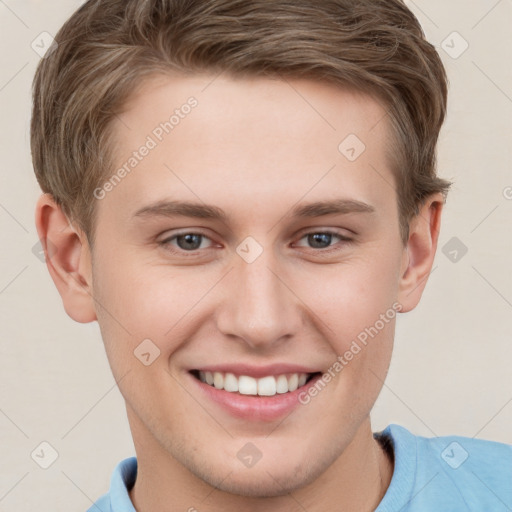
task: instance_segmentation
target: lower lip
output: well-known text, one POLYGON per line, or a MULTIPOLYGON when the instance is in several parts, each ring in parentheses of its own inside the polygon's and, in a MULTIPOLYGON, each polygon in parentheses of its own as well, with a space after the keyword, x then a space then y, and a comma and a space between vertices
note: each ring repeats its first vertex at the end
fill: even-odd
POLYGON ((226 391, 222 389, 218 389, 206 383, 204 383, 189 373, 190 377, 204 394, 210 399, 218 404, 232 416, 253 421, 265 421, 269 422, 277 420, 289 414, 296 407, 300 404, 299 399, 299 394, 307 392, 308 388, 312 386, 321 378, 321 374, 316 375, 305 384, 294 391, 272 396, 246 395, 226 391))

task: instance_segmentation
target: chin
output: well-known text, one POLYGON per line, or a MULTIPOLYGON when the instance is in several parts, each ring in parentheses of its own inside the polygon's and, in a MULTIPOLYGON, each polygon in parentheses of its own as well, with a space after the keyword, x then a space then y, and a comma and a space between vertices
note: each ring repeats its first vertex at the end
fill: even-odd
POLYGON ((234 467, 230 467, 223 464, 221 468, 211 465, 207 468, 202 465, 194 467, 189 466, 189 470, 199 478, 220 491, 239 496, 259 498, 267 498, 285 496, 292 492, 304 487, 315 480, 322 472, 320 468, 304 463, 298 466, 290 461, 288 465, 283 465, 281 460, 273 462, 260 460, 256 465, 251 468, 239 467, 242 465, 238 461, 234 467))
POLYGON ((254 468, 238 474, 232 473, 221 482, 210 482, 210 484, 215 486, 218 490, 231 494, 245 497, 266 498, 285 496, 306 484, 297 474, 292 471, 286 472, 277 477, 274 472, 262 470, 255 472, 254 468))
POLYGON ((256 498, 272 498, 289 495, 289 494, 292 489, 282 488, 275 482, 264 481, 247 483, 249 482, 229 481, 231 482, 225 482, 217 487, 217 489, 230 494, 238 496, 256 498))

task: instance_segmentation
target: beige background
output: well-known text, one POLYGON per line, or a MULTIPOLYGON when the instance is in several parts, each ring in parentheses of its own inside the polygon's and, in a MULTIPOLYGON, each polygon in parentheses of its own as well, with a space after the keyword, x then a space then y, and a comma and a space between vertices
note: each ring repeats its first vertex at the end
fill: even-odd
MULTIPOLYGON (((512 210, 511 133, 512 107, 512 0, 418 0, 407 2, 422 24, 429 40, 438 47, 450 77, 449 115, 441 135, 439 151, 440 175, 456 181, 446 206, 437 259, 422 301, 415 311, 399 316, 394 357, 390 372, 373 413, 374 431, 392 422, 402 424, 415 433, 427 436, 455 434, 512 443, 512 344, 511 329, 512 307, 511 237, 512 210), (467 254, 454 263, 441 250, 454 236, 468 248, 467 254), (470 47, 459 56, 464 42, 452 32, 457 31, 470 47)), ((1 135, 0 214, 1 233, 0 272, 0 511, 85 511, 108 487, 111 472, 119 460, 134 453, 121 396, 110 373, 97 324, 77 324, 67 316, 45 265, 31 251, 38 240, 34 222, 34 204, 40 192, 32 170, 29 145, 30 87, 39 56, 30 45, 43 30, 53 35, 81 1, 0 0, 0 36, 2 63, 0 70, 1 135), (58 459, 46 470, 39 467, 30 455, 45 440, 58 451, 58 459)))

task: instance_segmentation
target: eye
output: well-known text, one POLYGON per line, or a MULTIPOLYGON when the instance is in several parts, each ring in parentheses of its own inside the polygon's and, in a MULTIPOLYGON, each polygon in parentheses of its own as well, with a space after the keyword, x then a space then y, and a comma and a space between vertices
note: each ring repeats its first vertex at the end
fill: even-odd
POLYGON ((350 243, 353 239, 332 231, 320 231, 318 232, 311 232, 306 234, 302 236, 300 240, 306 239, 308 244, 311 244, 310 247, 316 249, 325 249, 331 247, 331 242, 333 241, 333 237, 343 242, 350 243))
POLYGON ((175 251, 177 252, 181 251, 190 252, 205 248, 202 243, 205 240, 210 240, 206 235, 199 233, 188 232, 174 235, 159 242, 159 245, 166 247, 170 246, 175 247, 177 246, 179 250, 175 251), (176 245, 172 244, 175 240, 176 245))
MULTIPOLYGON (((208 248, 212 246, 212 240, 204 234, 195 232, 184 232, 168 237, 158 244, 173 252, 193 252, 208 248)), ((300 239, 306 241, 310 249, 321 249, 317 252, 328 252, 323 250, 333 247, 333 240, 341 242, 349 243, 353 241, 352 239, 339 233, 332 231, 314 231, 316 232, 305 233, 300 239)))

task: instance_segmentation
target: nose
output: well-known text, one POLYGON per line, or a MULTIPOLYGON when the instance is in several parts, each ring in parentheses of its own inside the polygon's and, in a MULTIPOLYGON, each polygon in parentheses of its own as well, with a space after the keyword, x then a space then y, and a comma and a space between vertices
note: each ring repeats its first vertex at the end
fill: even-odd
POLYGON ((262 351, 288 339, 300 332, 303 315, 301 311, 301 301, 294 293, 282 265, 278 265, 270 249, 265 249, 257 259, 249 264, 236 254, 234 255, 235 267, 223 281, 225 299, 217 310, 217 327, 225 336, 235 337, 244 342, 252 348, 262 351))

